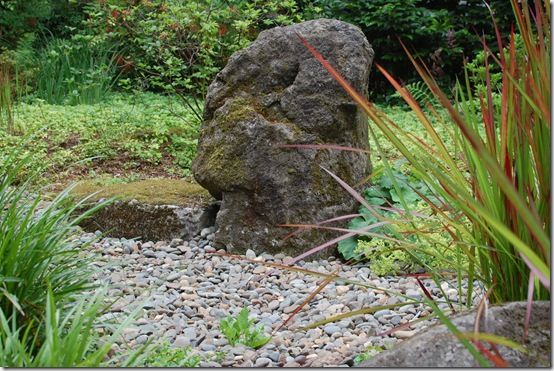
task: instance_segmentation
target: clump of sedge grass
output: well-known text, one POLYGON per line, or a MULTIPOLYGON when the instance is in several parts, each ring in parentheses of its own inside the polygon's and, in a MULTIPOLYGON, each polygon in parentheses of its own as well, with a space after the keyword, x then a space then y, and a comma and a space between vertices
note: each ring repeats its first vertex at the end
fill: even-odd
MULTIPOLYGON (((441 90, 426 68, 412 59, 414 65, 436 99, 450 116, 446 119, 431 106, 423 110, 413 96, 382 68, 378 67, 414 112, 430 139, 426 140, 405 132, 376 107, 353 89, 305 39, 300 38, 306 46, 364 110, 376 127, 370 126, 370 131, 376 139, 376 129, 398 149, 411 165, 411 169, 427 186, 437 199, 443 200, 442 204, 429 203, 445 231, 449 233, 453 241, 451 248, 459 252, 469 263, 466 268, 453 260, 451 267, 470 282, 477 279, 483 282, 491 292, 489 298, 494 302, 549 298, 550 254, 550 114, 550 61, 548 17, 536 1, 533 16, 526 2, 520 4, 513 2, 519 31, 523 38, 525 59, 517 60, 513 31, 508 49, 508 56, 501 53, 498 62, 502 70, 503 81, 501 107, 494 107, 491 84, 487 89, 487 95, 478 97, 481 109, 480 115, 473 110, 471 89, 456 85, 457 102, 452 103, 441 90), (431 123, 429 115, 433 115, 439 123, 447 128, 459 151, 450 151, 431 123), (418 150, 413 152, 407 150, 405 142, 412 142, 418 150)), ((418 215, 409 211, 407 202, 402 202, 405 207, 404 215, 408 223, 418 215)), ((422 239, 426 238, 426 232, 415 228, 411 233, 422 239)), ((389 224, 391 233, 395 232, 394 223, 380 216, 381 222, 389 224)), ((356 198, 370 210, 375 209, 357 194, 356 198)), ((385 168, 391 174, 390 164, 384 159, 385 168)), ((409 252, 417 243, 403 246, 409 252)), ((402 246, 401 238, 398 233, 393 235, 402 246)), ((503 49, 502 40, 498 37, 499 50, 503 49)))
POLYGON ((36 96, 51 104, 66 104, 70 105, 98 103, 108 94, 116 79, 116 65, 113 59, 113 50, 97 45, 91 45, 89 38, 68 40, 53 39, 40 56, 40 66, 37 77, 36 96))
MULTIPOLYGON (((97 367, 105 363, 104 359, 122 330, 137 314, 138 308, 114 329, 112 324, 98 319, 105 309, 103 290, 91 295, 95 287, 90 284, 92 271, 89 259, 82 254, 83 247, 73 242, 78 223, 108 202, 101 203, 80 215, 77 211, 81 205, 72 203, 68 189, 47 204, 43 203, 40 196, 33 194, 32 181, 16 182, 28 159, 19 160, 21 148, 0 154, 0 365, 10 367, 71 367, 82 366, 97 367), (113 334, 108 337, 100 337, 99 327, 113 334)), ((133 365, 143 348, 124 359, 117 360, 118 364, 133 365)))

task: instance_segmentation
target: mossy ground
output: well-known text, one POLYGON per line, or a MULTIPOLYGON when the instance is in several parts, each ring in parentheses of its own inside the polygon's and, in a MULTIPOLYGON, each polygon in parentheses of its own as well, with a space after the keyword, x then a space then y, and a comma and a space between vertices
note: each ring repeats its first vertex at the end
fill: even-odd
POLYGON ((125 201, 136 200, 144 203, 156 205, 181 205, 192 206, 205 203, 211 199, 210 193, 198 184, 183 180, 155 178, 126 183, 110 184, 89 180, 78 183, 70 193, 77 199, 81 199, 94 193, 90 200, 94 201, 104 198, 109 198, 116 197, 117 199, 125 201))

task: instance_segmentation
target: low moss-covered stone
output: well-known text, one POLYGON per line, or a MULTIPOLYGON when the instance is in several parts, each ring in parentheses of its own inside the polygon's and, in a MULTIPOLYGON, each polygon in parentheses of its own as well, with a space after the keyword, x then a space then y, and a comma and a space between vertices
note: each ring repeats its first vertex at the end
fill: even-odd
POLYGON ((204 204, 211 199, 209 192, 198 184, 182 180, 158 178, 160 179, 149 179, 133 182, 123 183, 107 184, 90 180, 80 182, 72 189, 71 194, 77 201, 90 196, 89 200, 93 202, 102 199, 111 198, 115 197, 122 201, 127 201, 136 200, 140 202, 155 205, 181 205, 192 206, 204 204))
POLYGON ((81 182, 70 193, 77 202, 88 196, 85 207, 89 207, 104 199, 115 198, 116 201, 97 212, 90 218, 80 224, 84 229, 92 232, 99 230, 109 236, 131 238, 139 238, 145 240, 170 240, 174 238, 192 238, 204 228, 214 225, 218 206, 206 190, 197 184, 181 180, 165 179, 149 179, 136 182, 106 185, 91 181, 81 182))

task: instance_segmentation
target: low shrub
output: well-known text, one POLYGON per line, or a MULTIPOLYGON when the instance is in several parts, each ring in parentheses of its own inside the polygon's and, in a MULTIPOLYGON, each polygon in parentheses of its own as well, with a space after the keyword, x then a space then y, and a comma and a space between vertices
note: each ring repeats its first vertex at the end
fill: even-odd
POLYGON ((87 5, 88 18, 84 32, 111 45, 115 45, 121 49, 117 57, 117 62, 123 75, 119 82, 122 88, 170 92, 178 92, 187 96, 203 97, 207 87, 219 70, 224 67, 232 53, 245 47, 264 29, 280 25, 286 25, 301 20, 295 1, 258 1, 230 0, 170 1, 155 0, 138 2, 132 1, 118 1, 92 2, 87 5))

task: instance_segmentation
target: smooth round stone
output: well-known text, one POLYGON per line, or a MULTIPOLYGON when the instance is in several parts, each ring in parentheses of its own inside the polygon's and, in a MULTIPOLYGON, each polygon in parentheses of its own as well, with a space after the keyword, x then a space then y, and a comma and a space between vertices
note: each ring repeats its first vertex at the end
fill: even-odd
POLYGON ((257 359, 256 360, 254 364, 255 367, 266 367, 270 365, 272 361, 270 358, 265 357, 261 357, 257 359))
POLYGON ((148 336, 146 335, 141 335, 136 338, 136 343, 139 344, 143 344, 147 342, 148 340, 148 336))
POLYGON ((174 347, 179 348, 183 348, 191 345, 191 338, 190 338, 186 336, 177 336, 173 344, 174 347))
POLYGON ((400 324, 401 322, 402 317, 398 315, 396 315, 391 318, 390 319, 390 323, 396 326, 400 324))
POLYGON ((177 279, 181 278, 181 273, 179 272, 175 272, 170 274, 166 277, 166 281, 170 281, 169 282, 177 280, 177 279))
POLYGON ((373 316, 376 318, 378 318, 384 315, 388 315, 392 312, 388 309, 384 309, 382 310, 376 311, 373 316))
POLYGON ((330 336, 336 333, 340 333, 342 330, 342 328, 340 326, 331 324, 332 325, 326 325, 323 330, 324 330, 325 333, 330 336))
POLYGON ((200 349, 203 351, 214 351, 216 350, 216 346, 213 344, 211 344, 203 342, 200 346, 200 349))

